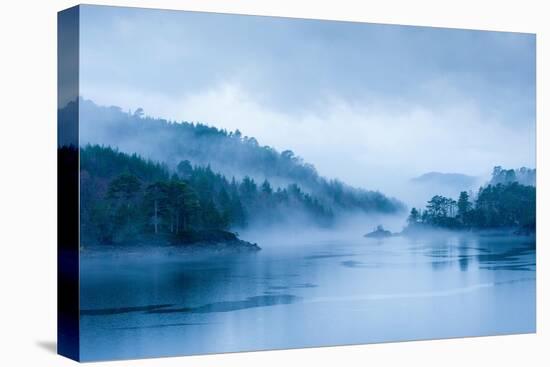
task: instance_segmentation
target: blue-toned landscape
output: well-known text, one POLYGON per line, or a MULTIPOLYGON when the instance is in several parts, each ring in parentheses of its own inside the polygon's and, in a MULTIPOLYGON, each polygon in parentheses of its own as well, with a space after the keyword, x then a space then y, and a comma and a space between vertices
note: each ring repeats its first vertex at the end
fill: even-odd
POLYGON ((536 332, 536 204, 534 35, 524 34, 92 6, 80 7, 80 98, 59 102, 59 128, 70 129, 77 115, 79 145, 60 144, 60 163, 79 157, 80 231, 80 359, 88 361, 524 333, 536 332))

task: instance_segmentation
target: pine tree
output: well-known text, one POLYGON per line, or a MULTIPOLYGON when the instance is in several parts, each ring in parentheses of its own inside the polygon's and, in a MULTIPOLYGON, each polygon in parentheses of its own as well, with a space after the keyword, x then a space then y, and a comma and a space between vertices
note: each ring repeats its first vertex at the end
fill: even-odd
POLYGON ((168 209, 169 185, 165 182, 159 181, 149 185, 146 189, 145 202, 147 207, 150 214, 151 223, 153 224, 155 234, 159 234, 163 220, 167 213, 168 209))
POLYGON ((137 177, 128 173, 123 173, 110 182, 107 193, 107 199, 109 203, 109 211, 113 217, 112 218, 113 224, 119 227, 128 226, 131 224, 136 198, 141 188, 141 183, 137 177))
POLYGON ((466 225, 468 216, 472 208, 472 204, 469 200, 469 196, 467 192, 463 190, 460 194, 457 204, 458 210, 458 215, 463 225, 466 225))

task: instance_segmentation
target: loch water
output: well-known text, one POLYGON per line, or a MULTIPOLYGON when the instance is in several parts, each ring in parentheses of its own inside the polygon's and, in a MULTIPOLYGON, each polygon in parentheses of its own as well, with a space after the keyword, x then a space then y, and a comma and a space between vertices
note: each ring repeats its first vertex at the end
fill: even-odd
POLYGON ((288 245, 274 240, 257 243, 264 249, 253 253, 229 254, 184 254, 167 251, 108 252, 91 256, 84 251, 80 258, 80 330, 81 358, 85 361, 324 346, 535 332, 535 239, 526 237, 485 237, 456 235, 418 238, 395 237, 377 240, 362 237, 304 240, 298 245, 288 245))

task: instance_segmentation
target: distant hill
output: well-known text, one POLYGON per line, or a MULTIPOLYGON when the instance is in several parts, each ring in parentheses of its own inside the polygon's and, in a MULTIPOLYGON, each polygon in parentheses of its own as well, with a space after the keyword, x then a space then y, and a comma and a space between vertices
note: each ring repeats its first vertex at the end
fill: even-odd
POLYGON ((128 154, 137 154, 147 159, 165 163, 170 170, 175 172, 182 162, 188 161, 193 165, 208 167, 213 171, 222 174, 230 179, 234 177, 239 180, 249 177, 258 182, 269 180, 274 189, 296 184, 306 193, 314 195, 324 207, 330 208, 336 214, 340 211, 356 211, 368 213, 393 213, 405 209, 404 205, 396 199, 388 197, 379 192, 350 186, 336 179, 328 179, 319 175, 313 165, 305 162, 291 150, 278 151, 270 146, 263 146, 253 137, 244 136, 239 130, 231 131, 193 122, 177 122, 145 116, 142 110, 124 112, 121 108, 113 106, 107 107, 99 106, 89 100, 79 99, 79 103, 72 102, 58 112, 60 119, 71 116, 70 109, 79 109, 80 122, 79 127, 80 147, 97 144, 111 147, 128 154))
POLYGON ((452 188, 457 188, 462 189, 471 187, 476 185, 480 178, 459 173, 449 173, 433 172, 429 172, 417 177, 410 180, 416 184, 431 185, 444 186, 452 188))
POLYGON ((415 207, 421 207, 435 195, 442 195, 450 197, 456 197, 462 191, 476 191, 483 182, 483 179, 473 176, 457 173, 429 172, 409 180, 408 197, 408 204, 415 207))

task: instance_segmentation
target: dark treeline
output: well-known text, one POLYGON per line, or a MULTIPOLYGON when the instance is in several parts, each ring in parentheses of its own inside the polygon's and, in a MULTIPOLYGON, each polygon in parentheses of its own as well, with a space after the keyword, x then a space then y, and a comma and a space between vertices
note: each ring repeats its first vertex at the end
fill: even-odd
POLYGON ((136 154, 129 155, 107 147, 89 145, 80 149, 81 234, 83 243, 120 243, 136 241, 145 237, 149 239, 156 237, 186 240, 204 230, 224 230, 244 228, 252 222, 273 223, 284 221, 288 217, 295 218, 299 215, 317 225, 329 225, 333 218, 333 210, 324 205, 316 198, 306 193, 296 184, 291 184, 284 188, 275 188, 266 180, 258 184, 248 176, 241 180, 229 179, 208 167, 194 166, 188 161, 181 161, 173 171, 167 165, 143 159, 136 154))
MULTIPOLYGON (((229 131, 199 123, 187 122, 174 122, 145 116, 142 110, 124 112, 118 107, 101 107, 88 100, 79 99, 81 145, 96 144, 114 147, 129 154, 136 153, 145 158, 166 163, 168 168, 175 170, 180 162, 187 160, 198 166, 210 166, 212 170, 228 177, 236 177, 241 179, 246 176, 255 178, 258 191, 264 179, 278 186, 286 186, 292 183, 299 185, 300 189, 308 192, 336 210, 391 213, 404 209, 404 205, 396 199, 389 198, 379 192, 352 187, 334 179, 327 179, 319 175, 313 165, 306 163, 290 150, 279 152, 272 147, 260 145, 255 138, 242 135, 239 130, 229 131)), ((60 111, 60 119, 67 115, 66 111, 76 107, 76 103, 72 102, 60 111)))
MULTIPOLYGON (((536 190, 534 186, 524 185, 514 181, 503 183, 489 184, 479 189, 477 195, 463 191, 456 200, 452 198, 437 195, 427 202, 425 209, 421 210, 412 207, 408 220, 408 225, 404 232, 413 232, 420 229, 433 227, 451 229, 490 229, 515 228, 522 232, 534 232, 536 228, 536 190)), ((500 174, 501 170, 495 169, 496 175, 500 174)))

